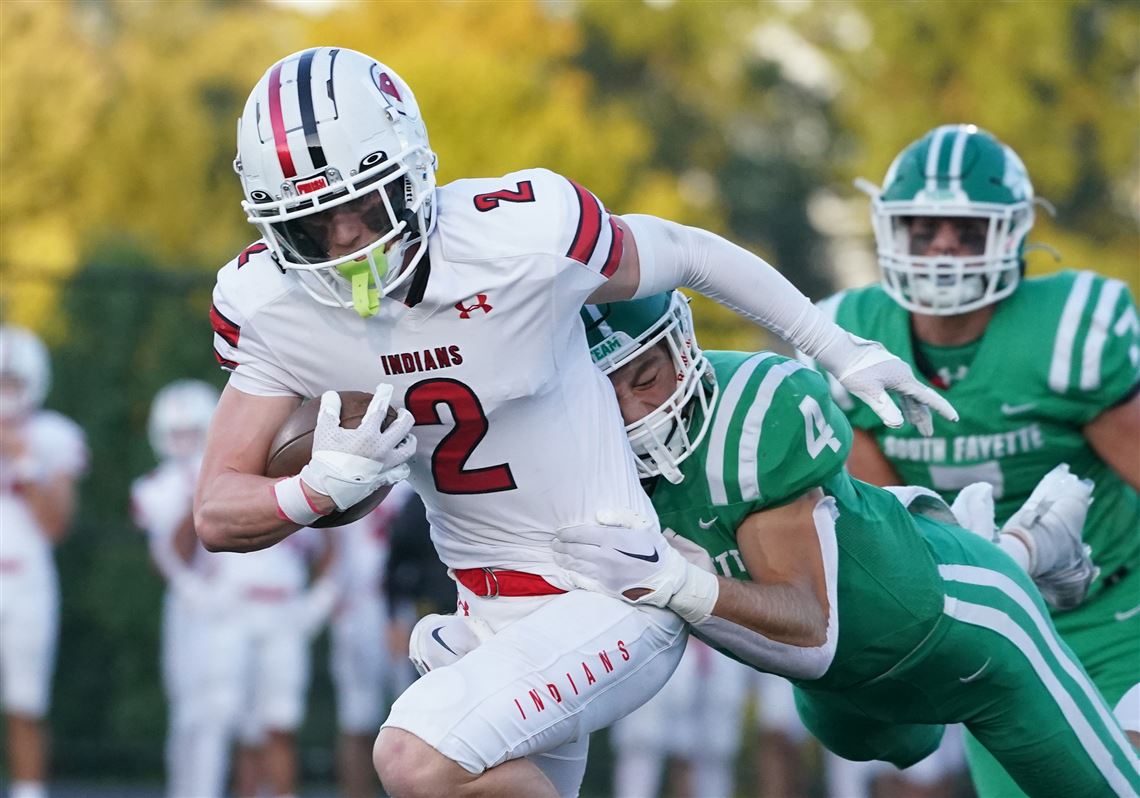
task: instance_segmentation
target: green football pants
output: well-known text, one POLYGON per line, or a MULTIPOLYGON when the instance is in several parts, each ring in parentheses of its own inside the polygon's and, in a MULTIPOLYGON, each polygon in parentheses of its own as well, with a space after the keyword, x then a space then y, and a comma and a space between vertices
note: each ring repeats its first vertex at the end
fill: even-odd
MULTIPOLYGON (((1062 637, 1080 659, 1093 681, 1109 704, 1115 706, 1126 691, 1140 681, 1140 570, 1135 570, 1127 578, 1102 592, 1080 608, 1056 615, 1053 620, 1062 637)), ((981 798, 1022 798, 1025 794, 991 754, 969 733, 965 739, 972 778, 981 798)))
POLYGON ((1108 707, 1071 651, 1058 635, 1037 592, 1027 576, 1003 552, 977 536, 917 518, 939 564, 944 607, 942 617, 926 641, 884 675, 858 687, 838 692, 812 690, 809 682, 797 688, 796 703, 806 727, 834 752, 848 759, 884 759, 904 768, 936 749, 944 723, 963 722, 1029 795, 1091 798, 1095 796, 1140 795, 1140 762, 1108 707))

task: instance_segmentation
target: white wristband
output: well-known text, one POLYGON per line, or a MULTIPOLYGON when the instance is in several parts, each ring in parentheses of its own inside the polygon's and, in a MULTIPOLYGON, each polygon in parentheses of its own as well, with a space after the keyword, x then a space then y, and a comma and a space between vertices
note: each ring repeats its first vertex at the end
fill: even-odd
POLYGON ((273 485, 273 490, 276 500, 279 515, 285 519, 302 526, 308 526, 325 515, 317 510, 312 504, 304 492, 301 477, 298 475, 280 480, 273 485))
POLYGON ((690 563, 685 573, 685 580, 681 587, 669 600, 667 606, 680 617, 692 624, 700 623, 711 615, 719 595, 719 584, 717 576, 690 563))

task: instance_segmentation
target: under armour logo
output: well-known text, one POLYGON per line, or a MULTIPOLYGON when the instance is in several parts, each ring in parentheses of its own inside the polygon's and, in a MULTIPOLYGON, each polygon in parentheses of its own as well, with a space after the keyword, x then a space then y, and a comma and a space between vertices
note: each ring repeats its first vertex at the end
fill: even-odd
POLYGON ((462 319, 469 319, 472 311, 481 310, 485 313, 489 313, 493 308, 487 302, 487 295, 480 293, 473 296, 474 302, 466 307, 462 301, 456 303, 454 307, 459 311, 459 317, 462 319))

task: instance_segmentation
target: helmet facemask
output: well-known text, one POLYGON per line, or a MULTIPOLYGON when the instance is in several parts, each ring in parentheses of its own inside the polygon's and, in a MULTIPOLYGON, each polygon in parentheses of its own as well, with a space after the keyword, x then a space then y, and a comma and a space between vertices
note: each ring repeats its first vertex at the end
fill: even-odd
POLYGON ((973 202, 968 208, 907 202, 884 202, 875 200, 873 220, 884 289, 897 302, 911 312, 928 315, 956 315, 966 313, 997 302, 1009 295, 1016 289, 1021 274, 1024 240, 1033 224, 1034 216, 1031 203, 985 207, 973 202), (912 255, 912 227, 917 217, 984 220, 986 224, 985 243, 978 253, 964 255, 912 255))
MULTIPOLYGON (((660 475, 675 484, 683 480, 679 466, 701 443, 711 422, 711 410, 718 395, 718 388, 711 365, 697 344, 687 298, 679 292, 673 292, 666 314, 655 324, 635 337, 620 329, 607 330, 606 319, 596 319, 597 330, 608 334, 601 344, 592 349, 596 363, 607 376, 632 363, 657 346, 665 346, 676 375, 676 388, 664 402, 645 416, 626 425, 625 429, 635 456, 639 477, 645 479, 660 475), (699 427, 693 426, 699 415, 699 427)), ((587 307, 586 314, 597 309, 587 307)))
MULTIPOLYGON (((256 190, 242 205, 248 221, 258 227, 282 269, 296 271, 307 292, 320 304, 356 309, 363 317, 375 314, 379 300, 404 283, 425 253, 423 231, 429 227, 431 194, 414 193, 407 160, 413 155, 430 159, 430 153, 406 151, 391 159, 380 160, 347 180, 331 180, 322 176, 306 182, 321 186, 302 194, 288 192, 292 185, 286 182, 285 199, 260 203, 256 190), (372 236, 366 243, 347 253, 330 254, 327 238, 336 214, 353 213, 372 236)), ((337 177, 336 169, 329 169, 330 177, 337 177)))

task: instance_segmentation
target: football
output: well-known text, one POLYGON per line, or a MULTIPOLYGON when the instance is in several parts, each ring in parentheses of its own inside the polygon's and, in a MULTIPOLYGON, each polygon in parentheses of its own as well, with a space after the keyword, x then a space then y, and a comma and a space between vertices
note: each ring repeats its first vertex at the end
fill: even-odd
MULTIPOLYGON (((265 475, 272 478, 288 477, 298 474, 311 458, 314 432, 320 405, 320 397, 303 402, 283 423, 271 444, 265 475)), ((340 526, 360 519, 373 510, 390 492, 392 486, 384 486, 345 511, 335 511, 313 523, 313 527, 323 528, 340 526)), ((339 391, 341 402, 341 426, 350 429, 358 427, 374 394, 358 391, 339 391)), ((389 406, 382 428, 387 428, 396 418, 396 411, 389 406)))

